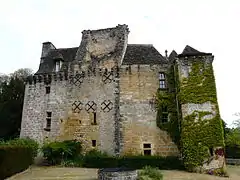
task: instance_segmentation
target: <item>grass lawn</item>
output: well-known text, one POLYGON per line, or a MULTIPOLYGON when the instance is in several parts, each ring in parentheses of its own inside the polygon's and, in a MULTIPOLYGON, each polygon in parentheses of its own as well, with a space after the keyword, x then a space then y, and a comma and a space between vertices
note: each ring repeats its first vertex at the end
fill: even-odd
MULTIPOLYGON (((8 179, 9 180, 78 180, 97 180, 97 169, 75 168, 71 168, 51 167, 33 167, 22 173, 16 175, 8 179)), ((229 178, 225 178, 213 176, 202 174, 190 173, 182 171, 172 170, 162 170, 164 180, 226 180, 224 179, 233 180, 240 180, 240 166, 228 166, 228 173, 230 176, 229 178)))

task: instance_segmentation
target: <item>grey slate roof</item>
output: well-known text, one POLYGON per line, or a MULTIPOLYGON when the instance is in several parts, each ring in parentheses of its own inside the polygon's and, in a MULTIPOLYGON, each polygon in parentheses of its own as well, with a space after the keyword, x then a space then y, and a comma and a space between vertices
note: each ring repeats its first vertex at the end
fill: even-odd
POLYGON ((168 58, 169 61, 172 62, 173 62, 178 55, 174 49, 170 54, 168 58))
POLYGON ((179 57, 194 56, 209 55, 213 55, 210 53, 201 52, 195 49, 188 45, 184 48, 184 49, 182 53, 177 56, 179 57))
MULTIPOLYGON (((128 44, 125 55, 123 61, 122 65, 143 64, 158 64, 167 63, 167 60, 155 49, 153 45, 141 44, 128 44)), ((48 54, 43 60, 44 62, 40 64, 39 69, 36 73, 37 74, 53 72, 55 67, 55 63, 56 59, 61 59, 63 62, 63 64, 67 64, 75 59, 76 54, 78 49, 78 47, 75 47, 71 48, 62 48, 51 50, 48 54)))
POLYGON ((153 45, 143 44, 128 44, 126 52, 122 63, 123 65, 142 64, 158 64, 167 63, 167 60, 155 49, 153 45))
POLYGON ((55 60, 57 59, 61 59, 65 65, 66 64, 74 60, 76 53, 78 49, 78 47, 73 47, 75 48, 62 48, 51 50, 48 54, 43 60, 44 62, 40 64, 39 69, 35 74, 37 74, 53 72, 53 71, 55 67, 55 60))

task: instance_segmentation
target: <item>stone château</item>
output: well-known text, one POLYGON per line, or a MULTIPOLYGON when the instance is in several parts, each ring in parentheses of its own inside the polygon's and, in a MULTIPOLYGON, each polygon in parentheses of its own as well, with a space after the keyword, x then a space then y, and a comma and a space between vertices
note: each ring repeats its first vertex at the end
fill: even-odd
POLYGON ((214 56, 210 53, 201 52, 187 45, 181 54, 172 51, 168 57, 167 51, 163 57, 152 44, 128 44, 128 38, 129 30, 127 25, 119 25, 113 28, 94 30, 83 30, 82 39, 79 47, 67 48, 57 48, 50 42, 43 42, 41 59, 38 71, 31 77, 27 78, 23 110, 21 130, 21 137, 30 137, 42 143, 46 140, 66 140, 75 139, 81 141, 85 152, 95 148, 113 155, 140 154, 148 155, 175 156, 181 155, 187 160, 191 156, 186 150, 196 147, 197 151, 203 147, 205 154, 209 153, 209 158, 201 159, 203 169, 220 168, 224 167, 224 157, 217 159, 218 155, 213 152, 223 148, 222 130, 218 130, 218 143, 213 138, 208 144, 211 135, 207 133, 195 142, 198 137, 198 127, 209 127, 212 119, 215 119, 214 123, 221 126, 218 108, 214 76, 212 71, 205 77, 205 70, 211 69, 214 56), (211 83, 205 87, 211 88, 212 94, 207 91, 198 91, 205 82, 211 83), (161 104, 162 100, 167 99, 171 95, 170 102, 161 104), (179 132, 178 136, 172 132, 166 127, 173 127, 173 132, 179 132), (186 134, 195 128, 193 134, 186 134), (196 135, 195 140, 187 139, 196 135), (189 79, 196 76, 196 80, 189 79), (180 146, 176 141, 182 142, 180 146), (183 149, 180 154, 179 147, 183 149), (198 74, 192 75, 193 71, 198 74))

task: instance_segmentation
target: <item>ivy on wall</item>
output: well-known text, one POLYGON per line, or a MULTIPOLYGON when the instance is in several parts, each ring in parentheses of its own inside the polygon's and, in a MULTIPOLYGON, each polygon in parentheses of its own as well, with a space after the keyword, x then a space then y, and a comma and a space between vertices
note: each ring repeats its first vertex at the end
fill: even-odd
POLYGON ((191 114, 185 117, 181 122, 181 142, 183 158, 185 166, 189 170, 194 170, 195 168, 203 165, 203 162, 211 157, 210 150, 215 147, 224 147, 223 127, 218 108, 216 90, 213 69, 211 64, 207 64, 200 60, 196 61, 192 61, 191 70, 189 73, 188 78, 183 78, 180 86, 179 99, 181 104, 191 103, 200 104, 210 101, 215 108, 215 114, 212 114, 214 112, 209 112, 195 111, 191 114), (203 119, 206 115, 210 115, 211 113, 214 118, 208 119, 203 119))
POLYGON ((157 92, 157 105, 158 109, 157 116, 157 125, 159 128, 167 131, 176 145, 179 145, 180 139, 179 122, 177 103, 176 98, 177 84, 175 80, 174 67, 174 65, 171 65, 165 73, 167 81, 167 90, 163 91, 159 89, 157 92), (162 107, 166 105, 168 112, 168 117, 169 121, 165 123, 162 123, 162 107))
POLYGON ((191 61, 191 70, 188 75, 188 77, 180 80, 178 76, 177 65, 171 65, 168 69, 166 73, 168 85, 168 91, 162 91, 158 90, 157 95, 158 109, 157 122, 157 126, 161 129, 165 130, 169 133, 173 140, 178 146, 183 156, 184 163, 186 168, 191 171, 200 166, 211 157, 209 149, 216 147, 224 147, 223 127, 218 108, 216 91, 214 75, 212 65, 204 63, 203 60, 197 59, 191 61), (215 108, 215 114, 211 114, 214 112, 200 111, 195 111, 182 119, 181 112, 181 104, 193 103, 196 104, 201 104, 209 101, 215 108), (162 113, 161 109, 162 105, 168 106, 169 120, 167 123, 162 123, 161 120, 162 113), (210 117, 212 119, 206 119, 210 117))

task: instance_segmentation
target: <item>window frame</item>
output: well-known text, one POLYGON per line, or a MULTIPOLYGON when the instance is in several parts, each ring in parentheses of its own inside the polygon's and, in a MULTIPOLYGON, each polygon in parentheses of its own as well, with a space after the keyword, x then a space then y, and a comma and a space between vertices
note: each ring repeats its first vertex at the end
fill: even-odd
POLYGON ((46 124, 45 128, 44 129, 44 130, 49 131, 51 131, 52 121, 52 112, 48 111, 47 110, 46 124))
POLYGON ((95 147, 93 148, 97 147, 97 141, 96 140, 92 140, 92 147, 95 147))
POLYGON ((168 107, 166 106, 162 106, 161 109, 162 110, 161 115, 161 122, 162 124, 167 123, 169 122, 168 115, 169 115, 168 111, 168 107))
POLYGON ((143 155, 146 156, 151 156, 152 154, 152 143, 143 143, 143 155), (146 153, 146 152, 150 152, 151 153, 146 153))
POLYGON ((92 112, 93 116, 93 118, 91 124, 93 125, 97 125, 97 116, 96 112, 92 112))
POLYGON ((159 72, 159 89, 162 90, 166 90, 167 88, 167 82, 166 73, 164 72, 159 72))
POLYGON ((51 90, 50 86, 46 86, 45 89, 45 94, 50 94, 51 90))

